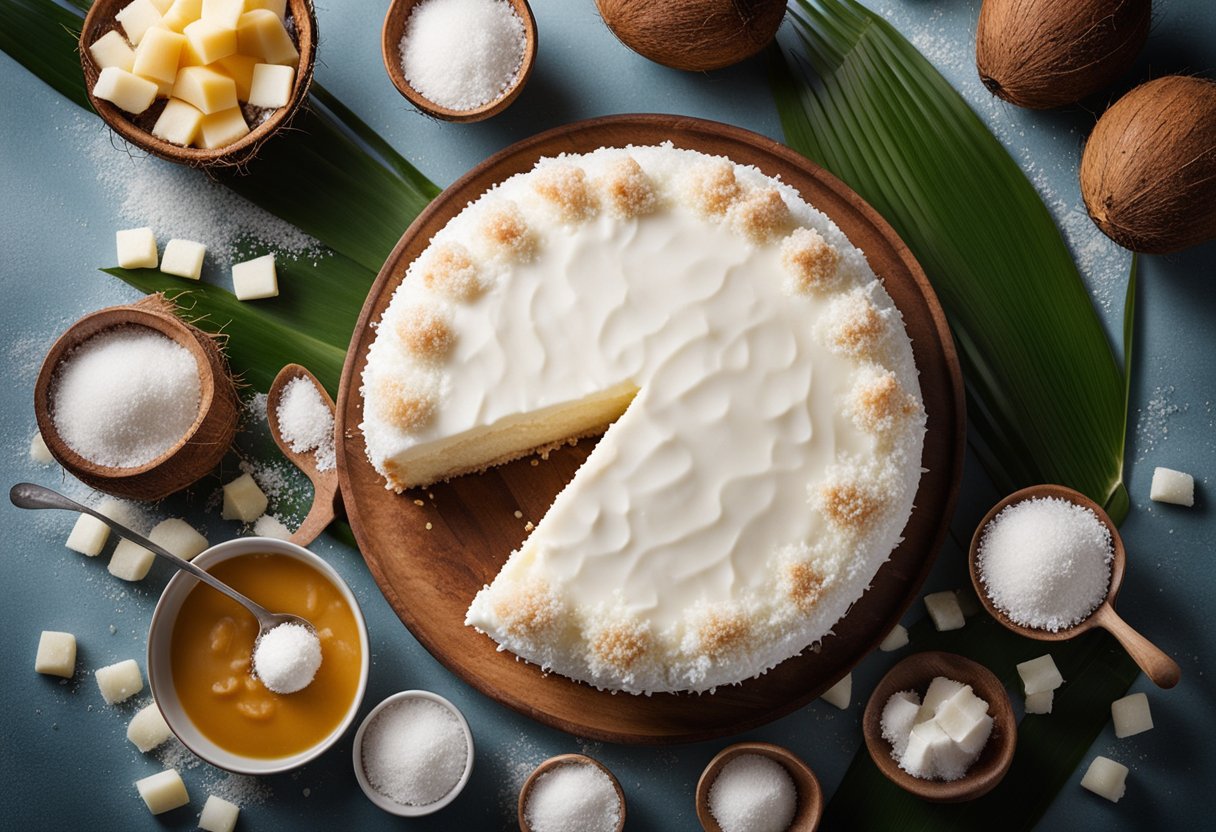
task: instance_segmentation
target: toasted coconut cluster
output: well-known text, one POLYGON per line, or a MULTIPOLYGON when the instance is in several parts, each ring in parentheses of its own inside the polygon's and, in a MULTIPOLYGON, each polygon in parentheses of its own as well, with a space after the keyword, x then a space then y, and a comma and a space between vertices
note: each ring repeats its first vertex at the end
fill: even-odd
POLYGON ((648 628, 634 622, 607 625, 599 630, 590 642, 595 662, 626 673, 649 651, 651 644, 651 636, 648 628))
POLYGON ((403 431, 411 432, 421 428, 433 417, 436 405, 434 398, 416 387, 397 379, 384 379, 379 386, 377 399, 383 419, 403 431))
POLYGON ((420 268, 421 279, 428 288, 455 300, 467 301, 477 296, 483 289, 479 268, 466 248, 462 244, 451 242, 436 243, 420 268))
POLYGON ((864 290, 859 289, 842 296, 833 303, 829 317, 831 322, 827 334, 829 345, 835 350, 859 357, 871 355, 875 352, 887 334, 887 322, 870 300, 864 290))
POLYGON ((502 622, 505 631, 516 638, 530 639, 549 631, 559 620, 563 612, 562 602, 553 592, 546 582, 535 577, 499 596, 493 604, 493 610, 502 622))
POLYGON ((526 262, 534 256, 538 245, 535 233, 529 227, 526 220, 516 204, 512 202, 502 202, 489 209, 483 217, 480 228, 481 239, 492 256, 519 262, 526 262))
POLYGON ((431 305, 420 305, 407 311, 397 325, 396 332, 403 346, 411 353, 421 358, 432 360, 440 359, 449 351, 455 340, 455 335, 447 318, 442 311, 431 305))
POLYGON ((558 218, 564 223, 576 223, 583 222, 595 216, 599 209, 598 199, 590 187, 583 168, 566 165, 551 165, 537 171, 534 175, 534 189, 556 212, 558 218))
POLYGON ((835 247, 826 242, 818 231, 808 228, 798 228, 783 241, 781 247, 781 262, 791 281, 791 288, 798 293, 807 293, 821 291, 834 287, 839 281, 840 254, 835 247))
POLYGON ((694 208, 704 216, 725 216, 732 206, 741 197, 742 189, 736 178, 734 164, 724 159, 715 159, 697 166, 690 175, 688 186, 688 196, 694 208))
POLYGON ((735 202, 729 212, 731 226, 756 244, 762 244, 784 233, 791 225, 791 216, 788 206, 776 187, 765 187, 752 190, 747 196, 735 202))
POLYGON ((916 399, 904 390, 894 372, 888 369, 879 369, 871 374, 863 375, 856 383, 851 395, 851 413, 854 423, 862 429, 874 433, 881 433, 891 430, 918 410, 916 399))
POLYGON ((811 563, 800 561, 787 564, 784 573, 785 588, 789 598, 801 612, 809 612, 818 601, 825 587, 827 580, 825 575, 811 563))
POLYGON ((727 612, 719 610, 711 610, 703 615, 697 625, 696 631, 697 645, 701 652, 712 659, 717 659, 743 648, 747 642, 750 630, 749 622, 742 614, 735 612, 727 612))
POLYGON ((884 502, 881 497, 865 487, 853 482, 844 481, 824 484, 819 487, 817 492, 819 509, 834 527, 842 531, 859 534, 864 534, 878 518, 884 506, 884 502))
POLYGON ((658 207, 658 200, 653 183, 633 157, 623 157, 612 164, 607 172, 598 183, 604 195, 608 210, 614 216, 621 219, 631 219, 651 213, 658 207))

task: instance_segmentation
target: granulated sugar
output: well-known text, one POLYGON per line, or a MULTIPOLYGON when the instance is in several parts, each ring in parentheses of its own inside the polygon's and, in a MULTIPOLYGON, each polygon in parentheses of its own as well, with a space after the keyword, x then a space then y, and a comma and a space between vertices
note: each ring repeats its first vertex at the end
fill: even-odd
POLYGON ((1017 624, 1053 632, 1073 626, 1087 617, 1106 597, 1111 575, 1112 543, 1110 531, 1091 510, 1057 498, 1034 498, 1013 504, 1001 511, 984 529, 978 553, 979 576, 994 605, 1017 624))
POLYGON ((533 832, 613 832, 619 823, 621 807, 619 797, 609 777, 596 766, 586 763, 568 763, 556 767, 539 776, 532 786, 525 805, 525 816, 533 832))
POLYGON ((312 382, 304 377, 296 377, 285 385, 276 415, 279 432, 286 443, 297 453, 313 452, 318 471, 328 471, 335 467, 336 459, 333 415, 312 382))
POLYGON ((523 22, 506 0, 423 0, 411 12, 400 46, 402 69, 411 86, 429 100, 448 109, 466 111, 480 107, 500 97, 518 76, 522 65, 526 42, 523 22))
POLYGON ((167 337, 146 327, 124 326, 106 330, 86 340, 65 358, 56 374, 51 393, 52 416, 59 435, 74 451, 92 462, 109 467, 130 468, 144 465, 167 451, 185 435, 197 417, 200 399, 199 367, 190 352, 167 337))
POLYGON ((384 708, 369 724, 363 737, 362 766, 369 783, 378 792, 403 805, 428 805, 442 799, 456 786, 463 774, 468 758, 469 751, 465 736, 457 717, 444 705, 428 699, 406 698, 384 708))
POLYGON ((322 662, 322 654, 320 642, 316 634, 309 628, 297 623, 281 624, 266 632, 258 639, 253 658, 254 671, 268 689, 276 693, 289 694, 302 690, 311 683, 322 662))
POLYGON ((780 763, 759 754, 743 754, 729 761, 722 769, 711 785, 708 797, 710 811, 724 832, 783 832, 788 829, 794 817, 797 806, 797 790, 788 772, 780 763))

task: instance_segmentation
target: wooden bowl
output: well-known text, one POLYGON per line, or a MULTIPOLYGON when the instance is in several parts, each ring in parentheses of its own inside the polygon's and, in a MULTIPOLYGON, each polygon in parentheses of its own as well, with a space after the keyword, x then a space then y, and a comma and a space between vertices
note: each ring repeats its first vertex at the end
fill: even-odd
POLYGON ((713 783, 727 763, 741 755, 754 754, 770 758, 784 767, 793 781, 797 791, 797 806, 794 817, 786 832, 812 832, 817 828, 823 813, 824 801, 821 788, 813 772, 805 762, 786 748, 773 744, 757 742, 740 742, 727 747, 717 754, 703 770, 696 787, 695 802, 697 816, 705 832, 721 832, 721 827, 709 809, 709 793, 713 783))
POLYGON ((521 788, 518 800, 517 815, 520 832, 533 832, 525 816, 525 808, 531 791, 540 776, 562 765, 583 764, 593 765, 607 775, 617 794, 620 806, 620 817, 615 832, 621 832, 625 826, 626 812, 626 802, 624 793, 615 775, 606 767, 597 760, 583 754, 569 753, 555 756, 543 761, 528 777, 521 788))
POLYGON ((420 111, 435 118, 453 122, 464 123, 485 120, 503 111, 518 97, 530 76, 534 66, 537 48, 537 30, 535 18, 527 0, 508 0, 524 25, 526 41, 522 65, 514 82, 502 95, 482 106, 471 110, 454 110, 440 105, 425 97, 409 83, 405 76, 400 55, 400 46, 411 12, 423 0, 392 0, 386 15, 382 30, 382 53, 384 64, 391 81, 400 93, 420 111))
POLYGON ((241 407, 226 362, 214 338, 179 319, 162 295, 152 295, 133 305, 111 307, 88 314, 71 326, 53 345, 44 360, 35 385, 34 404, 37 425, 52 455, 67 471, 86 484, 102 492, 138 500, 155 501, 187 487, 215 468, 233 443, 241 407), (72 350, 91 337, 107 329, 127 325, 142 326, 157 331, 189 350, 198 364, 200 385, 200 407, 195 421, 179 442, 159 457, 137 468, 113 468, 96 464, 71 449, 58 434, 51 412, 50 393, 58 365, 72 350))
POLYGON ((1009 630, 1031 639, 1051 642, 1069 640, 1096 627, 1105 629, 1118 640, 1133 660, 1157 686, 1167 689, 1176 685, 1181 677, 1180 667, 1176 662, 1129 625, 1115 612, 1114 603, 1125 574, 1126 564, 1126 551, 1118 529, 1099 504, 1080 493, 1063 485, 1043 484, 1023 489, 1010 495, 995 505, 980 522, 973 536, 969 552, 969 571, 977 594, 988 613, 1009 630), (978 556, 982 535, 989 522, 1010 505, 1032 498, 1059 498, 1092 511, 1110 532, 1112 545, 1111 577, 1107 596, 1099 606, 1084 620, 1072 627, 1052 632, 1048 630, 1023 626, 1014 622, 993 604, 980 578, 978 556))
POLYGON ((180 146, 152 136, 151 129, 164 107, 166 99, 158 99, 145 112, 133 116, 92 94, 100 70, 91 57, 88 47, 110 30, 120 29, 114 17, 130 0, 95 0, 84 21, 79 40, 78 49, 87 92, 91 105, 108 125, 128 142, 152 154, 172 162, 198 167, 223 167, 243 165, 254 158, 265 141, 290 121, 305 100, 312 80, 317 44, 317 24, 311 0, 287 0, 288 17, 294 20, 296 46, 301 55, 288 105, 278 109, 239 140, 223 147, 212 149, 180 146))
POLYGON ((1016 747, 1018 726, 1008 695, 999 679, 985 667, 960 655, 936 650, 911 655, 896 664, 878 683, 871 695, 863 714, 862 729, 867 749, 874 763, 889 780, 915 796, 931 802, 950 803, 972 800, 989 792, 1001 781, 1010 768, 1016 747), (915 690, 922 698, 933 677, 942 676, 971 686, 975 694, 987 702, 994 722, 992 733, 980 756, 961 779, 949 782, 916 778, 901 769, 891 755, 892 745, 882 737, 881 720, 883 710, 890 696, 900 691, 915 690))

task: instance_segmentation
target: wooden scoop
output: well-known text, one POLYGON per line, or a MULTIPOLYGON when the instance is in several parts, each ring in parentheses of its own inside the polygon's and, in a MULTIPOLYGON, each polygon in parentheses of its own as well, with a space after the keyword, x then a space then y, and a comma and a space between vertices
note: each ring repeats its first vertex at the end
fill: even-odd
POLYGON ((696 786, 695 803, 698 820, 705 832, 721 832, 721 827, 709 808, 709 794, 714 782, 723 769, 732 759, 749 753, 766 757, 783 766, 794 783, 797 793, 797 804, 794 817, 787 832, 812 832, 817 828, 823 813, 824 805, 822 790, 813 772, 804 761, 788 749, 774 744, 757 742, 741 742, 726 747, 713 758, 703 771, 696 786))
POLYGON ((1176 685, 1181 677, 1180 666, 1161 650, 1132 628, 1116 612, 1113 605, 1125 574, 1126 552, 1119 531, 1101 507, 1081 493, 1062 485, 1042 484, 1021 490, 1007 497, 991 509, 978 526, 972 540, 969 555, 969 569, 976 592, 987 611, 1001 624, 1015 633, 1040 641, 1066 641, 1096 627, 1104 628, 1118 640, 1133 660, 1157 686, 1168 689, 1176 685), (1110 531, 1113 551, 1110 583, 1106 598, 1087 618, 1072 627, 1055 632, 1020 625, 1012 621, 994 605, 980 579, 978 554, 983 533, 989 522, 1008 506, 1031 498, 1058 498, 1091 510, 1110 531))
POLYGON ((406 78, 402 64, 400 45, 411 13, 422 0, 392 0, 385 18, 382 30, 382 53, 384 64, 391 81, 400 93, 420 111, 435 118, 453 122, 474 122, 487 119, 505 110, 519 95, 531 74, 534 65, 537 48, 537 29, 534 15, 526 0, 508 0, 523 23, 526 41, 521 68, 513 83, 497 98, 476 109, 468 110, 452 110, 428 99, 412 86, 406 78))
POLYGON ((314 488, 313 501, 309 512, 302 524, 291 536, 290 541, 301 546, 306 546, 318 537, 341 511, 337 467, 324 471, 318 470, 314 451, 300 452, 293 450, 280 433, 277 414, 286 385, 295 378, 305 378, 313 385, 332 414, 335 409, 333 400, 314 375, 301 365, 289 364, 280 370, 270 388, 267 400, 267 418, 273 439, 286 457, 308 476, 314 488))

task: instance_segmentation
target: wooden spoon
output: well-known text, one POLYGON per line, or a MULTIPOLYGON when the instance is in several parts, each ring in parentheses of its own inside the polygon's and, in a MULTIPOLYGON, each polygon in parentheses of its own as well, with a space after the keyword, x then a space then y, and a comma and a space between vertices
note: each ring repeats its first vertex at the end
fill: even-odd
POLYGON ((487 119, 505 110, 519 95, 531 74, 534 65, 537 48, 537 30, 535 18, 527 0, 508 0, 524 25, 526 43, 521 67, 515 79, 502 95, 478 108, 470 110, 454 110, 431 101, 414 88, 406 79, 402 65, 400 46, 411 12, 423 0, 392 0, 386 15, 382 30, 382 54, 385 67, 392 82, 399 92, 420 111, 435 118, 453 122, 474 122, 487 119))
POLYGON ((1066 641, 1096 627, 1104 628, 1117 639, 1135 662, 1157 686, 1168 689, 1176 685, 1181 677, 1180 666, 1161 650, 1132 628, 1117 614, 1113 606, 1125 574, 1126 551, 1118 529, 1100 506, 1079 492, 1061 485, 1045 484, 1023 489, 1007 497, 991 509, 978 526, 972 540, 969 555, 969 569, 976 592, 987 611, 1007 629, 1029 638, 1042 641, 1066 641), (1072 627, 1055 632, 1020 625, 1014 622, 994 605, 980 579, 978 553, 983 533, 989 522, 1008 506, 1029 499, 1051 497, 1062 499, 1092 511, 1110 532, 1113 550, 1110 584, 1106 598, 1087 618, 1072 627))
POLYGON ((540 776, 560 766, 572 764, 587 764, 595 766, 607 775, 617 794, 620 808, 619 820, 615 828, 619 832, 624 829, 626 817, 626 803, 624 793, 617 779, 609 769, 595 759, 581 754, 570 753, 554 756, 544 761, 528 776, 519 793, 517 813, 520 832, 533 832, 525 816, 525 810, 531 790, 540 776))
POLYGON ((910 793, 930 802, 951 803, 972 800, 989 792, 1001 781, 1011 766, 1017 742, 1017 724, 1008 695, 999 679, 985 667, 960 655, 937 651, 928 651, 910 655, 895 665, 877 684, 869 699, 863 715, 862 730, 867 749, 874 763, 889 780, 910 793), (972 687, 974 694, 989 703, 989 714, 993 719, 993 730, 980 755, 962 778, 954 781, 929 780, 915 777, 901 769, 892 756, 892 746, 882 735, 881 724, 882 713, 889 698, 899 691, 912 690, 922 697, 933 679, 939 675, 972 687))
POLYGON ((311 0, 287 0, 288 17, 294 22, 294 40, 300 56, 288 104, 276 110, 236 142, 214 149, 180 146, 152 136, 151 130, 168 99, 158 99, 145 112, 138 115, 128 114, 109 102, 95 97, 92 91, 101 70, 93 60, 88 48, 107 32, 117 29, 122 32, 114 17, 131 0, 94 0, 84 22, 79 39, 78 50, 89 101, 108 126, 130 143, 152 154, 173 162, 198 167, 226 167, 243 165, 253 159, 264 142, 290 121, 305 100, 312 80, 317 44, 316 18, 311 0))
POLYGON ((821 788, 813 772, 805 762, 786 748, 773 744, 758 742, 741 742, 726 747, 713 758, 702 772, 696 788, 695 801, 697 816, 705 832, 721 832, 721 827, 710 811, 709 804, 709 794, 713 784, 727 763, 741 755, 754 754, 770 758, 784 767, 793 781, 797 791, 797 809, 787 832, 812 832, 817 828, 823 813, 824 802, 821 788))
POLYGON ((270 388, 267 399, 267 418, 273 439, 280 449, 311 480, 314 490, 312 505, 304 521, 292 535, 289 541, 301 546, 306 546, 318 537, 331 522, 341 513, 337 466, 325 471, 318 470, 314 451, 296 452, 280 433, 277 416, 284 389, 289 382, 297 378, 306 378, 315 388, 332 415, 335 409, 333 400, 314 375, 301 365, 288 364, 278 372, 270 388))

